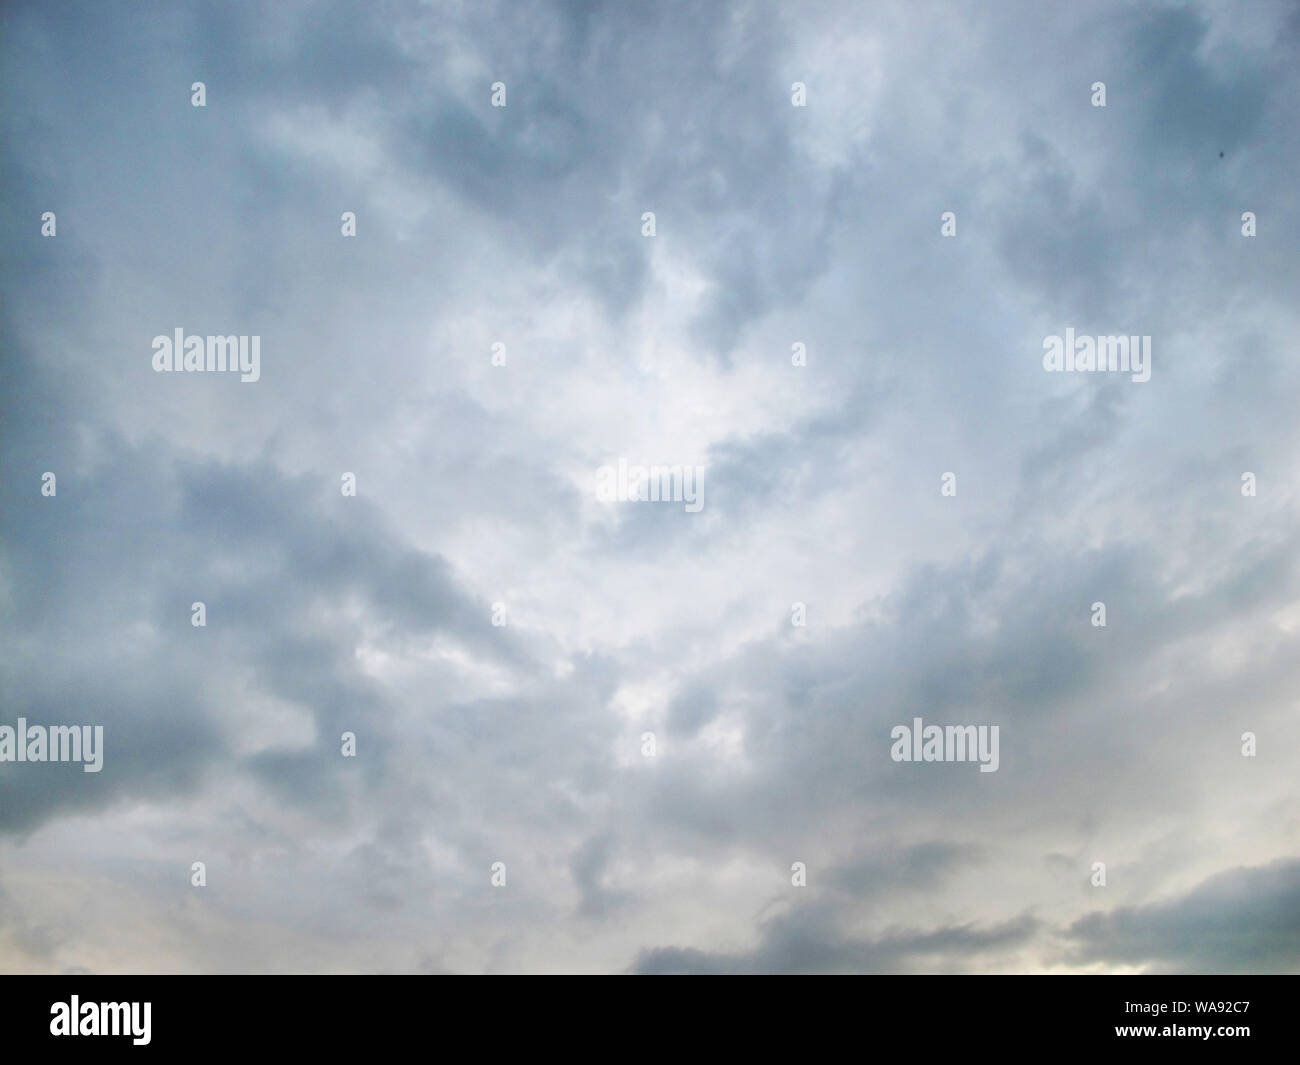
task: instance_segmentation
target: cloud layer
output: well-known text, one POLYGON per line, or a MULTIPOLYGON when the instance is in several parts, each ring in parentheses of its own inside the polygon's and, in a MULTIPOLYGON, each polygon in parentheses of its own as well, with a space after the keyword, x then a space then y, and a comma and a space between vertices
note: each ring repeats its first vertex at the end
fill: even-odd
POLYGON ((103 724, 105 769, 0 763, 0 969, 5 971, 1298 972, 1300 591, 1296 144, 1300 19, 1290 5, 1003 4, 167 4, 9 4, 0 17, 0 212, 5 300, 0 310, 0 722, 103 724), (261 336, 261 378, 152 372, 151 340, 174 331, 261 336), (1043 338, 1065 332, 1151 336, 1152 378, 1043 372, 1043 338), (999 726, 1000 767, 892 761, 890 728, 913 721, 999 726), (598 500, 594 471, 618 462, 704 466, 704 507, 598 500))

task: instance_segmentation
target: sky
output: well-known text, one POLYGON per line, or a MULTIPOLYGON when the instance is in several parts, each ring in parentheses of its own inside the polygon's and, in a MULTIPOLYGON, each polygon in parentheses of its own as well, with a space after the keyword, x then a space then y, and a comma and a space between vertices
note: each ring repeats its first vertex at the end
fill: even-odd
POLYGON ((7 3, 0 22, 0 724, 102 726, 103 766, 0 760, 0 971, 11 973, 1300 973, 1300 401, 1299 8, 1290 3, 919 3, 7 3), (1065 332, 1150 337, 1150 380, 1114 372, 1047 372, 1044 347, 1065 332), (155 337, 258 336, 259 375, 155 371, 155 337), (998 762, 898 760, 894 730, 915 721, 999 730, 998 762), (598 471, 621 464, 698 469, 702 505, 602 496, 598 471))

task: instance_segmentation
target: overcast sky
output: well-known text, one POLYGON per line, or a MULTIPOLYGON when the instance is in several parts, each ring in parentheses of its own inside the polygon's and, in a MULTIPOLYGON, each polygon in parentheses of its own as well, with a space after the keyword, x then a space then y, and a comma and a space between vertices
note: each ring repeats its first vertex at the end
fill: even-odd
POLYGON ((1291 3, 557 3, 7 4, 0 16, 0 508, 0 722, 103 725, 103 771, 51 763, 0 763, 0 970, 11 972, 1070 972, 1300 972, 1300 207, 1300 9, 1291 3), (175 331, 261 337, 260 376, 154 372, 152 340, 175 331), (1044 371, 1044 338, 1065 333, 1151 336, 1151 378, 1044 371), (999 726, 1000 766, 892 760, 891 728, 924 722, 999 726), (597 498, 597 468, 619 462, 703 466, 703 507, 597 498))

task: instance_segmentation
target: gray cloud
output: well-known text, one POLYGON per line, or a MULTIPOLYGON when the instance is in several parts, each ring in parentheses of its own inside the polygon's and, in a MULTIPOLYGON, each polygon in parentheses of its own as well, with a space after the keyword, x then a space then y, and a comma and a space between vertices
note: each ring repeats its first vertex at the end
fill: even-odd
POLYGON ((980 955, 1021 945, 1036 933, 1036 921, 1026 916, 985 928, 966 926, 944 927, 928 931, 894 930, 874 940, 859 941, 845 935, 823 911, 813 907, 772 921, 763 931, 761 944, 752 953, 738 956, 718 955, 692 949, 661 948, 644 953, 632 970, 639 974, 718 974, 901 973, 917 966, 934 966, 937 959, 961 967, 976 962, 980 955))
POLYGON ((1076 920, 1067 931, 1075 958, 1086 963, 1105 962, 1144 966, 1153 971, 1196 973, 1295 973, 1300 965, 1300 861, 1285 858, 1261 867, 1230 869, 1209 878, 1184 894, 1171 900, 1089 914, 1076 920))

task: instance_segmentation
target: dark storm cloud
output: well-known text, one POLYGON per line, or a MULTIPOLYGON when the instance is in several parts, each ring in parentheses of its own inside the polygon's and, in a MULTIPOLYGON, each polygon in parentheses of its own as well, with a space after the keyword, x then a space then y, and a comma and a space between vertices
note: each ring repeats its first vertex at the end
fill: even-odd
POLYGON ((1215 875, 1181 896, 1164 901, 1091 913, 1075 921, 1067 930, 1073 960, 1085 963, 1107 962, 1142 966, 1152 971, 1194 973, 1294 973, 1300 970, 1300 859, 1282 859, 1262 867, 1230 869, 1215 875))
POLYGON ((798 974, 817 973, 904 973, 919 967, 934 966, 937 960, 958 971, 967 966, 977 966, 979 957, 990 952, 1003 952, 1026 944, 1038 931, 1038 922, 1028 915, 987 927, 949 926, 930 930, 898 929, 869 940, 856 939, 838 925, 832 912, 825 907, 809 906, 770 921, 762 930, 760 944, 751 952, 737 955, 717 954, 696 949, 658 948, 641 954, 631 971, 640 974, 798 974))
POLYGON ((870 893, 903 889, 910 890, 927 887, 951 872, 960 864, 980 858, 979 849, 970 845, 936 841, 912 846, 881 847, 876 853, 828 871, 827 880, 832 886, 859 896, 870 893))
MULTIPOLYGON (((51 404, 52 421, 5 426, 6 556, 10 593, 3 615, 15 632, 5 676, 6 710, 35 724, 90 721, 106 728, 105 766, 97 775, 7 764, 0 773, 0 827, 25 831, 67 806, 98 808, 120 797, 194 791, 205 771, 231 760, 217 680, 234 666, 251 671, 254 689, 310 709, 321 737, 309 753, 259 753, 248 764, 267 784, 295 803, 337 807, 337 736, 371 719, 379 725, 371 744, 382 752, 393 740, 382 723, 386 699, 357 669, 353 654, 358 631, 320 618, 320 608, 363 603, 370 623, 409 646, 441 633, 477 654, 525 672, 535 668, 517 635, 492 628, 489 607, 461 591, 447 561, 400 544, 365 499, 342 499, 337 486, 308 478, 286 478, 270 466, 238 467, 173 455, 154 443, 132 447, 111 433, 95 438, 92 475, 75 472, 88 460, 77 454, 62 404, 51 404), (48 465, 59 469, 58 495, 48 501, 25 491, 48 465), (205 602, 208 628, 190 625, 191 601, 205 602)), ((27 366, 12 400, 57 394, 43 374, 27 366)), ((378 782, 384 762, 368 761, 372 782, 378 782)))

